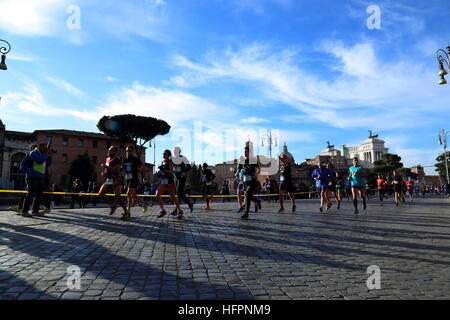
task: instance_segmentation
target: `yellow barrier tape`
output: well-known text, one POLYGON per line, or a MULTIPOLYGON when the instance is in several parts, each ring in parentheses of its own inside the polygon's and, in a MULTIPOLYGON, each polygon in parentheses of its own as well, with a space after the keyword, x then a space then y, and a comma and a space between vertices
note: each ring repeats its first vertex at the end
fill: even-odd
MULTIPOLYGON (((62 192, 43 192, 44 194, 63 195, 68 195, 91 196, 99 196, 99 194, 97 193, 84 193, 62 192)), ((221 198, 235 198, 238 196, 236 195, 208 195, 208 197, 221 198)), ((23 190, 0 190, 0 193, 27 193, 27 191, 23 190)), ((280 194, 257 194, 254 196, 262 197, 277 196, 280 194)), ((194 198, 203 198, 203 195, 187 195, 187 197, 194 198)), ((156 197, 156 195, 137 194, 139 195, 137 196, 144 197, 156 197)), ((296 192, 292 195, 308 194, 311 192, 296 192)), ((106 194, 106 196, 116 196, 113 194, 106 194)), ((125 197, 128 195, 124 194, 121 194, 121 196, 125 197)), ((169 195, 162 195, 162 197, 169 197, 169 195)))

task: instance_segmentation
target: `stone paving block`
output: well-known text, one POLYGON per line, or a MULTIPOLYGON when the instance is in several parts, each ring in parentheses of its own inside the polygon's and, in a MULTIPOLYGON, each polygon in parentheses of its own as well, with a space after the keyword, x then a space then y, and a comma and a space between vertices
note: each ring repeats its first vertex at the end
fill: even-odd
POLYGON ((396 209, 389 199, 382 208, 373 200, 368 201, 368 209, 356 217, 352 213, 352 203, 345 199, 339 212, 333 207, 328 214, 318 214, 316 200, 298 200, 299 215, 276 215, 277 205, 263 202, 263 209, 256 215, 250 213, 250 219, 244 222, 231 213, 236 203, 213 203, 218 210, 212 214, 189 214, 182 223, 171 224, 173 217, 165 217, 163 222, 156 219, 157 207, 151 208, 150 213, 133 212, 135 220, 122 229, 123 223, 115 216, 109 216, 106 208, 89 208, 81 211, 53 210, 52 216, 66 218, 45 223, 45 229, 38 225, 24 225, 22 219, 15 215, 0 215, 0 233, 9 239, 13 245, 0 248, 0 297, 12 299, 27 297, 42 299, 58 299, 75 296, 79 299, 123 299, 178 299, 185 297, 213 299, 324 299, 450 299, 450 276, 448 272, 450 243, 445 223, 448 219, 448 200, 437 198, 418 198, 414 206, 401 206, 396 209), (369 291, 366 287, 367 267, 374 264, 380 265, 382 290, 369 291), (81 267, 81 290, 72 292, 66 288, 67 268, 70 264, 81 267), (12 228, 20 225, 22 233, 36 238, 32 243, 26 240, 12 228), (89 224, 78 224, 82 218, 89 220, 89 224))

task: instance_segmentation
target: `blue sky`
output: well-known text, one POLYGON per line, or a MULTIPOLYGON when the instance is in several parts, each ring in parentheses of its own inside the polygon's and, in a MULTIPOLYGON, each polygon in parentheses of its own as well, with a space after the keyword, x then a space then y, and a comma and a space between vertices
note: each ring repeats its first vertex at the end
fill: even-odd
MULTIPOLYGON (((172 132, 157 141, 157 158, 163 149, 181 145, 186 155, 197 162, 217 163, 229 159, 241 146, 226 146, 224 134, 232 134, 244 140, 262 130, 272 129, 280 134, 280 144, 286 141, 297 162, 316 155, 325 147, 328 140, 337 146, 356 144, 367 138, 369 128, 380 134, 392 152, 400 154, 406 165, 431 165, 441 149, 437 142, 437 131, 448 126, 450 86, 437 86, 436 50, 447 45, 450 39, 447 23, 450 10, 450 2, 445 0, 423 1, 373 1, 353 0, 331 1, 293 0, 39 0, 0 0, 0 38, 9 40, 13 47, 7 58, 8 70, 0 76, 0 117, 9 130, 66 129, 96 131, 96 122, 104 114, 132 113, 162 118, 172 125, 172 132), (370 5, 378 5, 381 11, 381 29, 368 29, 366 21, 372 15, 366 11, 370 5), (74 5, 80 9, 80 29, 68 29, 67 22, 73 12, 67 9, 74 5), (201 121, 203 135, 197 137, 201 145, 188 138, 194 134, 194 121, 201 121)), ((148 152, 149 162, 153 161, 153 152, 148 152)), ((265 147, 259 153, 268 154, 265 147)))

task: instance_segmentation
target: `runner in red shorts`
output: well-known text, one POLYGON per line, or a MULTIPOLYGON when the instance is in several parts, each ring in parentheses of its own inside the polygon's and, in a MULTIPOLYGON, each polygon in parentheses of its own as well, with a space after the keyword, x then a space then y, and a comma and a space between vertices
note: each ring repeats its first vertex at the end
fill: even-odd
POLYGON ((163 160, 159 168, 158 176, 160 184, 159 185, 156 193, 156 197, 158 201, 161 208, 158 218, 161 218, 168 213, 164 210, 164 204, 163 199, 160 197, 167 191, 171 199, 176 206, 177 212, 176 217, 181 220, 183 213, 180 207, 179 201, 176 197, 176 186, 174 178, 174 167, 171 158, 171 150, 165 150, 163 154, 163 160))

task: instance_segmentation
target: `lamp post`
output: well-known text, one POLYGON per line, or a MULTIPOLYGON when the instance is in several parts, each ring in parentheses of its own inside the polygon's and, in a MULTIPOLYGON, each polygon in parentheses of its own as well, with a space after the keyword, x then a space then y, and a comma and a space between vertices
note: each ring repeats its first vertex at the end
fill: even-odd
MULTIPOLYGON (((153 174, 156 174, 156 138, 154 138, 153 141, 154 155, 153 170, 153 174)), ((150 141, 149 147, 152 148, 152 142, 150 141)))
POLYGON ((446 47, 447 51, 446 51, 442 49, 438 49, 436 53, 438 62, 439 70, 440 68, 439 74, 440 78, 439 85, 443 85, 447 84, 445 77, 448 73, 446 69, 445 70, 444 61, 447 65, 447 68, 450 68, 450 45, 446 47))
POLYGON ((277 143, 278 135, 274 134, 273 135, 271 131, 270 130, 268 134, 262 134, 261 137, 262 141, 261 146, 264 147, 264 140, 267 139, 267 143, 269 150, 269 154, 270 160, 272 157, 272 145, 276 147, 278 146, 278 141, 277 143))
POLYGON ((0 65, 0 70, 7 70, 6 59, 6 54, 8 54, 9 53, 11 49, 11 45, 6 40, 0 39, 0 45, 5 42, 6 46, 0 46, 1 60, 0 65))
POLYGON ((438 138, 439 136, 439 144, 444 146, 444 155, 446 170, 447 183, 450 183, 449 175, 447 151, 447 141, 448 135, 450 132, 450 131, 448 131, 446 132, 443 128, 440 132, 439 130, 438 138))

